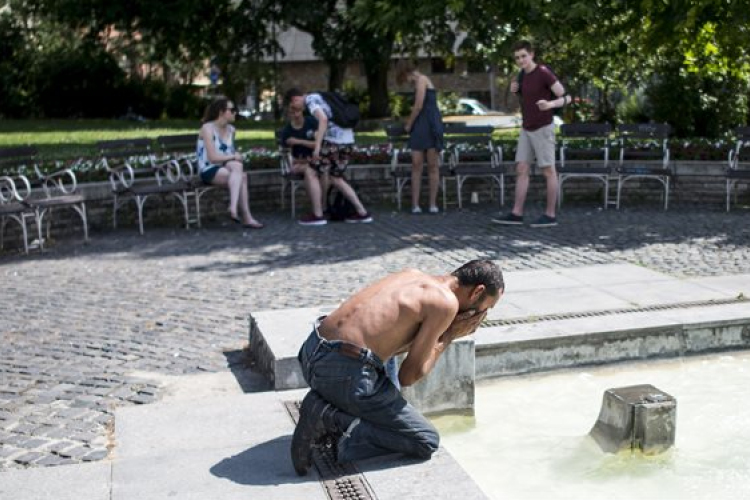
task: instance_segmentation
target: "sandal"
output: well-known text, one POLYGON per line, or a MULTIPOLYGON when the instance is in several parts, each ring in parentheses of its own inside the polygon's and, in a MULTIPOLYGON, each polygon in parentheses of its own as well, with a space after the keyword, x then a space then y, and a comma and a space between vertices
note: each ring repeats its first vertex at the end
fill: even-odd
POLYGON ((265 227, 263 223, 257 222, 252 223, 242 224, 243 228, 254 229, 261 229, 265 227))

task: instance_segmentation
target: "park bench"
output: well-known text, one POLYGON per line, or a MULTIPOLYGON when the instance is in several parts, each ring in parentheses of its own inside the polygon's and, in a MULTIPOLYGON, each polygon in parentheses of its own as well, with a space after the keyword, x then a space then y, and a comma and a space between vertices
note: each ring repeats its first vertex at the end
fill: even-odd
POLYGON ((175 193, 175 195, 182 204, 187 228, 192 223, 201 228, 201 197, 207 192, 214 188, 210 185, 204 184, 199 175, 196 154, 197 134, 178 135, 158 136, 156 140, 161 154, 161 162, 168 161, 175 162, 180 170, 182 179, 186 186, 183 194, 175 193), (194 215, 190 214, 191 199, 194 207, 194 215))
POLYGON ((563 124, 560 128, 561 143, 557 173, 558 177, 558 206, 562 205, 565 180, 576 178, 592 179, 600 181, 603 185, 604 197, 604 208, 608 208, 609 200, 609 180, 612 170, 609 160, 609 145, 611 129, 610 124, 592 123, 579 123, 575 124, 563 124))
POLYGON ((102 141, 96 143, 100 154, 100 163, 108 172, 113 199, 113 227, 117 228, 117 217, 120 207, 131 201, 136 203, 140 235, 144 234, 143 219, 144 206, 148 199, 154 196, 163 197, 170 194, 182 204, 186 228, 189 227, 190 222, 187 193, 195 190, 178 162, 171 159, 158 162, 151 148, 151 140, 146 138, 102 141))
POLYGON ((728 167, 726 171, 726 210, 730 211, 731 195, 734 194, 736 204, 737 199, 737 190, 739 184, 750 185, 750 127, 739 127, 735 129, 736 143, 733 149, 729 151, 728 160, 728 167))
POLYGON ((459 209, 463 208, 462 190, 465 182, 471 178, 483 178, 491 180, 491 195, 493 195, 495 183, 500 191, 501 204, 504 204, 504 178, 508 168, 511 164, 504 162, 501 147, 495 146, 492 139, 493 127, 487 126, 477 126, 455 125, 445 129, 445 136, 446 146, 449 156, 450 171, 456 180, 457 202, 459 209))
POLYGON ((280 195, 281 209, 285 208, 286 191, 289 187, 290 195, 291 216, 293 220, 296 215, 296 193, 299 188, 304 185, 304 175, 292 171, 292 164, 291 148, 281 142, 281 129, 276 131, 276 139, 279 155, 280 179, 281 184, 280 195))
POLYGON ((15 221, 21 228, 25 253, 29 251, 28 231, 31 220, 36 226, 39 249, 43 251, 45 241, 43 230, 46 220, 46 239, 50 240, 50 232, 54 210, 58 208, 72 208, 79 216, 82 222, 85 241, 88 241, 88 227, 85 198, 77 192, 77 180, 73 169, 80 159, 71 162, 66 166, 60 161, 55 162, 56 170, 46 174, 39 164, 37 150, 31 146, 0 149, 0 249, 4 244, 4 234, 6 225, 9 220, 15 221))
MULTIPOLYGON (((399 212, 402 207, 402 201, 403 191, 406 184, 411 182, 412 170, 412 161, 411 152, 408 146, 409 135, 403 126, 398 124, 385 125, 385 129, 388 142, 388 147, 391 157, 390 174, 394 181, 397 205, 399 212)), ((439 158, 439 163, 440 188, 442 192, 443 211, 447 208, 446 187, 446 178, 453 177, 448 163, 444 159, 442 154, 439 158)), ((423 176, 428 177, 426 166, 423 170, 423 176)))
POLYGON ((650 124, 622 124, 618 126, 618 142, 620 149, 619 163, 616 170, 617 174, 617 193, 616 208, 620 208, 622 188, 628 180, 640 178, 653 179, 659 181, 663 187, 663 199, 664 209, 668 209, 670 182, 674 175, 670 160, 670 152, 668 146, 668 139, 671 129, 668 124, 650 124))

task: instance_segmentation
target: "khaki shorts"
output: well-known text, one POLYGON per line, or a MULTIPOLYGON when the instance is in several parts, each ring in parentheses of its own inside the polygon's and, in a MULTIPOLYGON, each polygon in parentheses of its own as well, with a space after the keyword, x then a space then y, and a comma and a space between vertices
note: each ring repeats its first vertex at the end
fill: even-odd
POLYGON ((533 131, 521 130, 518 142, 515 160, 517 163, 521 162, 528 163, 530 166, 536 160, 537 167, 547 167, 554 166, 555 162, 555 125, 553 123, 533 131))

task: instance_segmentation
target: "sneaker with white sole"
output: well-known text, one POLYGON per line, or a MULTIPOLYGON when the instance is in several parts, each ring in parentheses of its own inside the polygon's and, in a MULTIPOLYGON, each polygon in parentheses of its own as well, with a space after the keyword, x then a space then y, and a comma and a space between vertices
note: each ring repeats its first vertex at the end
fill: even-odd
POLYGON ((541 227, 550 227, 557 226, 557 222, 556 217, 551 217, 545 214, 541 215, 536 221, 529 225, 536 228, 541 227))
POLYGON ((312 213, 310 213, 300 218, 297 222, 301 225, 308 225, 312 226, 313 225, 317 226, 322 225, 326 225, 328 221, 324 216, 319 217, 312 213))
POLYGON ((492 220, 495 223, 506 225, 522 225, 524 221, 523 216, 514 215, 512 212, 506 215, 492 220))
POLYGON ((429 213, 432 214, 438 214, 439 212, 439 208, 436 206, 433 206, 429 207, 429 213))
POLYGON ((373 219, 369 212, 366 212, 364 215, 355 214, 346 218, 344 222, 351 223, 370 223, 373 219))
POLYGON ((413 207, 411 211, 412 214, 421 214, 422 212, 421 208, 418 206, 414 207, 413 207))

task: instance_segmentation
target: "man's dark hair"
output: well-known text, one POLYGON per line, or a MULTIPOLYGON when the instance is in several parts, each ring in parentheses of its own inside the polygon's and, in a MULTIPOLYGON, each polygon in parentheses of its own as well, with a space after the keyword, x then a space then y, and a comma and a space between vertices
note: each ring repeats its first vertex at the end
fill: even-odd
POLYGON ((304 92, 303 92, 298 88, 294 87, 287 90, 284 95, 283 104, 284 107, 288 107, 289 104, 293 97, 304 96, 304 92))
POLYGON ((532 44, 527 40, 520 40, 515 43, 512 47, 512 52, 514 53, 520 50, 525 50, 530 53, 534 52, 534 50, 532 44))
POLYGON ((469 286, 473 287, 481 284, 485 286, 488 293, 493 296, 497 295, 499 290, 504 290, 504 282, 502 272, 498 265, 491 261, 487 260, 473 260, 466 263, 451 273, 451 275, 457 277, 460 286, 469 286))

